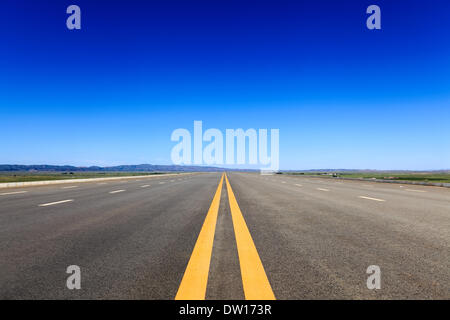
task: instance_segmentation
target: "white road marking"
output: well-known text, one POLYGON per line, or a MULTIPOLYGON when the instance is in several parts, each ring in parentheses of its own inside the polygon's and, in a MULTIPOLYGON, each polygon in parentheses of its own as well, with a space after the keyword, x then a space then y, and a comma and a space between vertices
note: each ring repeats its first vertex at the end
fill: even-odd
POLYGON ((300 184, 294 184, 297 186, 302 187, 302 185, 300 184))
POLYGON ((421 193, 428 192, 423 190, 409 189, 405 189, 405 191, 418 192, 423 192, 421 193))
POLYGON ((0 193, 0 195, 9 195, 18 194, 22 194, 27 192, 29 191, 18 191, 14 192, 10 192, 4 193, 0 193))
POLYGON ((103 182, 105 183, 98 183, 98 185, 106 185, 108 183, 103 182))
POLYGON ((67 187, 62 187, 62 189, 67 189, 76 188, 79 186, 65 186, 67 187))
POLYGON ((174 182, 176 180, 170 180, 170 182, 174 182))
POLYGON ((110 194, 121 193, 119 192, 123 192, 126 190, 120 189, 122 190, 117 190, 109 192, 110 194))
POLYGON ((141 186, 141 188, 145 188, 151 186, 149 185, 145 185, 141 186))
POLYGON ((376 201, 383 202, 386 200, 374 198, 363 196, 359 196, 359 198, 371 200, 376 201))
POLYGON ((329 189, 319 188, 317 188, 317 190, 324 191, 329 191, 329 189))
POLYGON ((70 200, 65 200, 54 202, 43 204, 38 205, 41 207, 42 207, 54 205, 59 204, 70 202, 75 201, 72 199, 68 199, 70 200))
POLYGON ((284 181, 280 182, 283 183, 287 183, 284 181))
POLYGON ((159 182, 159 184, 164 184, 166 182, 159 182))

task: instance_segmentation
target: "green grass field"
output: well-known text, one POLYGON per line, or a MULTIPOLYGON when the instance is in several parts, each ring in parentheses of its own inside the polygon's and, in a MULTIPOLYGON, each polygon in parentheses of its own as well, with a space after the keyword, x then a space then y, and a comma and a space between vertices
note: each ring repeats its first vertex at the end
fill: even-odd
MULTIPOLYGON (((392 172, 378 172, 374 173, 370 172, 331 172, 339 177, 350 178, 378 179, 385 180, 411 181, 424 182, 450 183, 450 173, 416 172, 418 173, 392 172)), ((286 172, 283 174, 306 175, 323 175, 323 172, 286 172)))
POLYGON ((78 179, 94 178, 111 177, 132 176, 153 175, 157 174, 161 174, 164 172, 0 172, 0 183, 15 182, 25 182, 34 181, 55 180, 78 179))

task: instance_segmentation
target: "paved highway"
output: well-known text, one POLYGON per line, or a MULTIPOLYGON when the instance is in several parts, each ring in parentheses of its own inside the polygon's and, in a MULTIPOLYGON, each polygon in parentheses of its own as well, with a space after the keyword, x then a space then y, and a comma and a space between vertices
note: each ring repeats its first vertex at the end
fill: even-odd
POLYGON ((259 174, 231 172, 224 176, 220 173, 202 173, 105 182, 95 182, 8 189, 0 189, 0 299, 283 299, 450 299, 450 190, 442 188, 279 175, 265 176, 259 174), (78 265, 81 270, 81 290, 69 290, 66 286, 68 265, 78 265), (381 271, 381 290, 369 290, 365 282, 370 275, 365 272, 369 265, 378 265, 381 271))

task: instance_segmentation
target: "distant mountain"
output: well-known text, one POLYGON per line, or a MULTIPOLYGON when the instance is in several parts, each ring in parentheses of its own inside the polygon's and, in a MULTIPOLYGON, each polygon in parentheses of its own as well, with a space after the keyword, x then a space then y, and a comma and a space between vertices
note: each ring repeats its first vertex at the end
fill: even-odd
POLYGON ((0 171, 46 171, 63 172, 67 171, 76 172, 86 172, 90 171, 101 172, 169 172, 198 172, 223 171, 226 169, 217 167, 195 166, 164 165, 141 164, 137 165, 123 165, 107 167, 94 166, 86 167, 80 167, 65 165, 60 166, 56 165, 11 165, 5 164, 0 166, 0 171))
MULTIPOLYGON (((195 172, 228 171, 260 171, 253 169, 232 169, 208 166, 192 166, 170 165, 154 165, 150 164, 128 165, 124 165, 105 167, 95 166, 81 167, 66 165, 26 165, 0 164, 0 171, 7 172, 21 171, 24 172, 42 171, 53 172, 195 172)), ((395 173, 404 172, 421 172, 450 173, 450 170, 431 170, 427 171, 415 170, 379 170, 367 169, 363 170, 355 169, 312 169, 308 170, 280 170, 283 172, 354 172, 363 172, 397 172, 395 173)))

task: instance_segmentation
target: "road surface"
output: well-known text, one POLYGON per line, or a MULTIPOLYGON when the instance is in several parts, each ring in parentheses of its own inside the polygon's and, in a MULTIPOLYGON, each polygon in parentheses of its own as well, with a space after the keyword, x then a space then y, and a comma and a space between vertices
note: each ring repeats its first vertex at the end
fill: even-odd
POLYGON ((104 182, 79 183, 34 187, 2 189, 0 193, 0 299, 187 299, 191 298, 224 299, 425 299, 450 298, 450 189, 418 186, 279 175, 266 176, 253 173, 230 172, 222 179, 222 173, 204 173, 104 182), (69 265, 78 265, 81 271, 81 290, 69 290, 66 286, 69 265), (367 268, 372 265, 380 266, 381 289, 367 289, 367 268))

